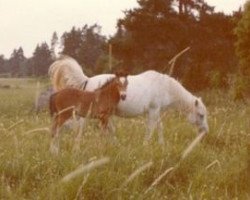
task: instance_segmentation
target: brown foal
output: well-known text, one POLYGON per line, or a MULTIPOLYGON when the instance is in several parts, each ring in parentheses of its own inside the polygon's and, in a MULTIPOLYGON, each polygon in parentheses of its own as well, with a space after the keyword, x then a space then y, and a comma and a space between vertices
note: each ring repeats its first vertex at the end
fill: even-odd
MULTIPOLYGON (((128 83, 127 78, 127 74, 123 73, 117 73, 114 78, 108 81, 102 86, 96 90, 92 92, 88 91, 82 91, 77 89, 71 88, 67 88, 60 91, 54 94, 50 98, 50 112, 53 117, 52 128, 51 132, 54 139, 58 140, 59 134, 59 128, 63 125, 65 121, 72 117, 74 112, 77 116, 86 117, 88 114, 90 118, 95 118, 99 119, 104 130, 108 129, 107 128, 109 118, 115 111, 120 100, 120 99, 125 100, 126 96, 126 90, 128 83)), ((57 147, 51 145, 52 151, 58 152, 59 148, 59 144, 57 140, 57 147)))

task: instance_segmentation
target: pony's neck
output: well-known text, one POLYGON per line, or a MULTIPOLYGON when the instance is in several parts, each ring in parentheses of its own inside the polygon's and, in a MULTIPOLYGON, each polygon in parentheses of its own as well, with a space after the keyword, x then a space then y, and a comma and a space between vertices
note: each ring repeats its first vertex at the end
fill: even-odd
POLYGON ((177 80, 173 79, 172 80, 172 84, 171 91, 172 89, 172 94, 174 94, 174 99, 176 103, 175 104, 177 108, 178 109, 182 111, 187 112, 191 109, 192 109, 193 103, 194 105, 195 99, 196 97, 193 95, 182 86, 177 80))

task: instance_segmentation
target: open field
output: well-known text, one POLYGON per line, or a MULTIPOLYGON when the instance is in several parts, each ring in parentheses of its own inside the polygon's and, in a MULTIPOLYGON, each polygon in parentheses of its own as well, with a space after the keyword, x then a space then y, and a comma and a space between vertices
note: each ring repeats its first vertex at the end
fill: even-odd
POLYGON ((179 114, 171 111, 164 119, 165 130, 164 128, 165 146, 158 145, 156 134, 149 145, 143 146, 143 142, 145 130, 145 118, 128 119, 114 118, 118 141, 114 142, 113 138, 101 136, 96 123, 90 122, 84 132, 85 134, 80 144, 80 150, 74 150, 75 142, 74 138, 75 132, 65 129, 62 133, 60 155, 55 157, 49 152, 50 136, 48 130, 50 126, 50 116, 46 112, 35 115, 32 109, 36 92, 36 80, 14 80, 4 79, 0 83, 11 84, 11 88, 0 88, 0 95, 0 199, 7 199, 250 199, 250 105, 242 102, 233 103, 226 92, 212 91, 201 93, 209 113, 210 132, 202 140, 185 158, 181 160, 183 153, 197 136, 193 127, 179 114))

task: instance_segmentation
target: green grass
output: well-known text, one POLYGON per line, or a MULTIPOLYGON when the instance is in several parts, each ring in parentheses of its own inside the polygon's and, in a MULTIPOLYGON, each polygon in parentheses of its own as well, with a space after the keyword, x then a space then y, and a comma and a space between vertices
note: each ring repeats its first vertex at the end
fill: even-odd
POLYGON ((101 136, 95 122, 90 122, 85 130, 85 135, 80 142, 80 150, 74 151, 75 142, 74 138, 76 134, 73 130, 66 129, 61 132, 60 153, 57 157, 49 153, 50 134, 45 130, 29 133, 29 130, 50 127, 50 116, 47 112, 36 115, 32 112, 32 108, 36 92, 36 80, 11 80, 5 79, 4 84, 14 85, 9 89, 0 88, 0 132, 1 136, 0 145, 0 199, 7 199, 149 199, 250 199, 249 187, 250 167, 250 145, 249 141, 250 117, 250 106, 244 103, 233 103, 225 91, 208 91, 201 95, 208 108, 210 131, 185 159, 180 162, 181 155, 189 145, 196 137, 195 129, 179 114, 171 111, 164 120, 165 127, 164 131, 165 141, 164 148, 157 143, 157 133, 148 146, 142 145, 146 128, 144 118, 124 119, 114 117, 117 133, 118 143, 109 137, 101 136), (61 181, 64 177, 82 165, 86 165, 108 156, 109 162, 79 175, 66 182, 61 181), (175 167, 168 173, 154 186, 146 192, 153 182, 170 167, 175 167), (130 180, 125 182, 138 168, 139 172, 130 180), (152 161, 152 165, 140 171, 141 167, 152 161))

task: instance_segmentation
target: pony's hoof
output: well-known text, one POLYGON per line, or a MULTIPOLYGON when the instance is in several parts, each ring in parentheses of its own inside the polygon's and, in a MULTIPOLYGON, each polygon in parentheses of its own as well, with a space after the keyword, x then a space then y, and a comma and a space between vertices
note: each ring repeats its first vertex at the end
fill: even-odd
POLYGON ((161 140, 161 139, 157 142, 161 145, 164 146, 165 144, 164 140, 161 140))

